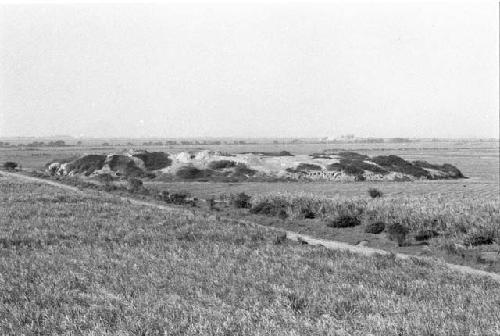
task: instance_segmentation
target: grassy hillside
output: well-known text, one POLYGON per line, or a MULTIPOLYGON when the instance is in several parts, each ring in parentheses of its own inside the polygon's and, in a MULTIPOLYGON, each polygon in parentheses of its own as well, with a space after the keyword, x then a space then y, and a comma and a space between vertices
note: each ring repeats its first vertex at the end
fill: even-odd
POLYGON ((462 275, 437 265, 413 261, 400 261, 390 257, 364 257, 286 242, 278 244, 274 233, 235 224, 201 218, 191 220, 150 208, 135 206, 109 198, 85 197, 45 186, 0 179, 0 334, 13 334, 186 335, 312 335, 327 334, 350 335, 437 335, 496 334, 500 327, 500 284, 488 279, 462 275))

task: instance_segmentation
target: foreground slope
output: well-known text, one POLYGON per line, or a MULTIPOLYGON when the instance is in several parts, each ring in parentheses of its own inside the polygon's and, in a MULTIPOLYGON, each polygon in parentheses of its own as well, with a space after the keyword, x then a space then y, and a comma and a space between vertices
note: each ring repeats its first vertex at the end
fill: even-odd
POLYGON ((367 335, 395 335, 496 334, 500 327, 500 284, 489 279, 458 274, 438 265, 421 264, 417 261, 402 261, 387 257, 365 257, 289 243, 275 244, 274 234, 258 229, 202 218, 191 220, 148 207, 135 206, 110 198, 77 195, 51 187, 0 178, 0 333, 5 334, 63 334, 76 333, 148 335, 162 334, 299 335, 312 334, 367 335))

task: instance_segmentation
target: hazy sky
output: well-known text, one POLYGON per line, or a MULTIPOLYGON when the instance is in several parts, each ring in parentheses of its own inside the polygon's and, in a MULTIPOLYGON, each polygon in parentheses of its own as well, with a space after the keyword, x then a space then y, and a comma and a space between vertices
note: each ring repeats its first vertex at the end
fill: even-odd
POLYGON ((391 137, 461 137, 466 136, 499 137, 499 77, 498 4, 492 1, 480 3, 452 3, 300 4, 287 3, 263 4, 187 4, 29 5, 0 7, 0 136, 41 136, 61 134, 103 137, 142 137, 146 136, 179 137, 233 136, 244 137, 319 137, 353 133, 360 136, 391 137))

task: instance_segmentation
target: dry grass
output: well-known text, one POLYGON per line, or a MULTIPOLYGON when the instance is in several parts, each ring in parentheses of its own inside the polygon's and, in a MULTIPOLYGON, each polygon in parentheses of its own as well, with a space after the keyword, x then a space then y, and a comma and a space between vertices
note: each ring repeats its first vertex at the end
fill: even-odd
MULTIPOLYGON (((326 219, 343 216, 362 217, 369 222, 400 223, 414 233, 423 230, 436 230, 444 235, 448 241, 451 240, 458 243, 465 244, 472 237, 486 235, 493 241, 500 242, 500 204, 495 200, 488 201, 480 198, 454 199, 404 196, 395 198, 354 198, 348 199, 343 197, 329 198, 302 193, 293 194, 289 193, 271 193, 254 197, 252 201, 254 207, 263 207, 263 203, 272 206, 277 205, 286 211, 289 218, 299 218, 306 208, 318 217, 326 219)), ((277 209, 268 211, 271 215, 277 213, 277 209)))
POLYGON ((0 177, 0 236, 4 244, 0 246, 0 334, 187 335, 314 335, 327 334, 350 335, 494 335, 500 329, 500 284, 488 279, 454 273, 438 265, 409 260, 400 261, 390 257, 363 257, 290 243, 275 244, 274 233, 238 225, 230 221, 214 221, 201 217, 191 220, 150 208, 134 206, 107 197, 79 196, 47 186, 9 181, 0 177))

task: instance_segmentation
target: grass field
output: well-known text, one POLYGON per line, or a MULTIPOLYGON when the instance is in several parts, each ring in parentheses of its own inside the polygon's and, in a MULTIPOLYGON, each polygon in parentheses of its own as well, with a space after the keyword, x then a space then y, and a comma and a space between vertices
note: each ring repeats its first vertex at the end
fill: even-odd
POLYGON ((390 257, 364 257, 291 243, 276 245, 274 233, 236 224, 231 221, 214 221, 202 216, 190 220, 152 208, 131 205, 107 196, 84 196, 42 185, 0 178, 0 328, 4 335, 67 334, 121 335, 434 335, 500 335, 500 284, 492 280, 455 273, 442 266, 414 260, 400 261, 390 257))

